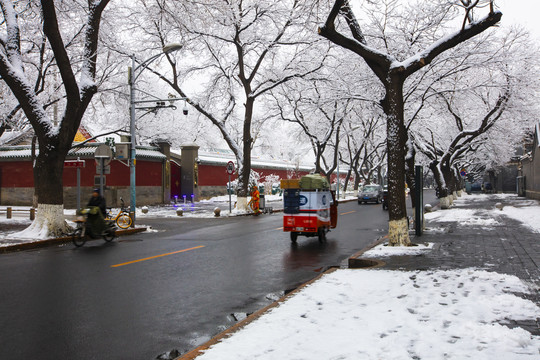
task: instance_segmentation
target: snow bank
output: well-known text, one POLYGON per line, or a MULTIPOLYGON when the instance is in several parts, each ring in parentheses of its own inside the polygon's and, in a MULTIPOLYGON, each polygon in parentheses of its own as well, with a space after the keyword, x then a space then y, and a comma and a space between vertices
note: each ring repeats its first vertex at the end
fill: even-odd
POLYGON ((502 211, 498 210, 492 210, 497 213, 505 215, 511 218, 519 221, 532 230, 540 233, 540 206, 515 207, 511 206, 505 206, 502 211))
POLYGON ((532 302, 511 294, 515 292, 526 293, 530 290, 516 277, 472 269, 426 272, 408 272, 377 270, 339 270, 325 276, 223 341, 213 346, 197 359, 201 360, 276 359, 431 359, 539 359, 540 338, 520 328, 511 329, 503 325, 504 321, 536 318, 540 316, 540 309, 532 302))
POLYGON ((435 244, 431 243, 427 243, 425 244, 418 244, 415 246, 409 246, 405 247, 403 246, 387 246, 387 244, 382 244, 377 246, 370 250, 365 252, 361 257, 366 257, 370 258, 372 257, 376 258, 393 256, 412 255, 412 256, 421 254, 427 250, 431 250, 435 244))

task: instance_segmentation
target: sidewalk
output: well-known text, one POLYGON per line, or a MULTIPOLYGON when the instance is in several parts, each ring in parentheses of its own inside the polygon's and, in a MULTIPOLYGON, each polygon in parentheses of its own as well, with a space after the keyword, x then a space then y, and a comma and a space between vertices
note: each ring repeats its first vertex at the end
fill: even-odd
POLYGON ((508 195, 465 195, 450 209, 426 214, 427 228, 423 236, 411 239, 420 246, 405 248, 390 248, 379 245, 368 251, 357 255, 379 266, 368 269, 334 269, 218 336, 206 344, 184 355, 180 359, 214 360, 235 359, 474 359, 540 359, 540 206, 538 202, 508 195), (502 211, 495 208, 496 202, 505 205, 502 211))

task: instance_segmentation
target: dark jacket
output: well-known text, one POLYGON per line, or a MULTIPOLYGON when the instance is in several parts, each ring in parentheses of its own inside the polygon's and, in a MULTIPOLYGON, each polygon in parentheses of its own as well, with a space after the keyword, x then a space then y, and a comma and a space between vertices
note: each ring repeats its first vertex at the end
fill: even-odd
POLYGON ((99 195, 96 197, 92 196, 89 201, 87 205, 88 207, 92 207, 96 206, 99 207, 100 210, 104 218, 105 216, 106 218, 106 203, 105 198, 100 195, 99 195))

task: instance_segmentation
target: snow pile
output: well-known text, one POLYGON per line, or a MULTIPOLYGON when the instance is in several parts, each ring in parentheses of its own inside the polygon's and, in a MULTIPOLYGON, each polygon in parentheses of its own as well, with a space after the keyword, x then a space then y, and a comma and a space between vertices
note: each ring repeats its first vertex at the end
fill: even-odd
POLYGON ((402 246, 387 246, 387 244, 381 244, 369 250, 362 254, 362 257, 372 258, 373 257, 378 258, 383 257, 396 256, 409 255, 413 256, 422 254, 424 251, 433 249, 433 243, 426 243, 424 244, 416 244, 413 246, 404 247, 402 246))
POLYGON ((498 214, 502 214, 519 221, 532 230, 540 233, 540 206, 515 207, 511 206, 506 206, 508 207, 504 207, 502 211, 498 210, 492 210, 498 214))
POLYGON ((529 228, 536 232, 540 232, 540 206, 537 201, 529 199, 520 198, 514 194, 474 194, 459 199, 454 202, 456 207, 446 210, 431 212, 425 214, 425 219, 440 222, 457 222, 461 226, 483 226, 486 228, 502 224, 497 219, 502 215, 506 216, 519 221, 529 228), (460 207, 472 202, 486 201, 494 198, 498 199, 504 206, 502 211, 490 207, 489 209, 464 209, 460 207))
POLYGON ((425 215, 425 220, 434 220, 440 222, 457 222, 461 226, 483 226, 487 227, 499 225, 501 224, 493 218, 487 211, 483 210, 466 209, 456 208, 452 208, 450 209, 427 213, 425 215))
POLYGON ((204 352, 197 360, 256 359, 426 359, 539 359, 540 338, 520 328, 511 329, 501 323, 510 320, 534 319, 540 316, 540 307, 511 293, 528 293, 528 288, 516 277, 472 269, 426 272, 406 272, 379 270, 340 270, 327 274, 263 316, 204 352))

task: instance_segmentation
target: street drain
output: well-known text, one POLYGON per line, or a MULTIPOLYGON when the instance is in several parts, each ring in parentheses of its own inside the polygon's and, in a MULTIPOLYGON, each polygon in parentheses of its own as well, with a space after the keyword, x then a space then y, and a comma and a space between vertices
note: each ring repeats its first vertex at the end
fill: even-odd
POLYGON ((354 269, 379 267, 383 266, 386 264, 382 261, 373 259, 359 258, 349 258, 348 261, 348 268, 354 269))

